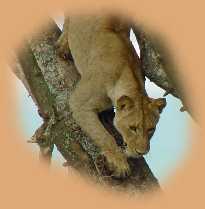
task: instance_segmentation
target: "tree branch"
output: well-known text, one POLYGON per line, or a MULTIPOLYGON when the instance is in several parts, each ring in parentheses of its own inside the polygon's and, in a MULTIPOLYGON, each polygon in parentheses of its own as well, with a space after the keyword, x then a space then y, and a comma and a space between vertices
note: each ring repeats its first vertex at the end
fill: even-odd
POLYGON ((173 57, 170 53, 166 45, 160 35, 156 35, 153 33, 147 33, 139 26, 134 23, 132 28, 135 35, 139 44, 140 50, 140 57, 142 68, 146 77, 148 78, 158 86, 165 90, 165 95, 170 94, 179 99, 180 99, 183 105, 188 112, 193 116, 193 111, 191 107, 188 103, 185 95, 183 86, 181 84, 180 76, 174 61, 172 58, 173 57))

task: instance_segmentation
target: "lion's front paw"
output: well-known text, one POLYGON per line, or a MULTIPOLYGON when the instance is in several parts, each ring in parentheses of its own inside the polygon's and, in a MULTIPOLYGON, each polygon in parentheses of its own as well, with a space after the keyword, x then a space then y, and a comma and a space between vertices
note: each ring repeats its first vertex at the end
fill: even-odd
POLYGON ((130 173, 130 169, 129 165, 127 161, 127 159, 123 152, 119 149, 120 150, 110 150, 103 153, 103 154, 106 158, 108 165, 109 168, 112 172, 113 170, 113 175, 117 177, 125 177, 129 175, 130 173))

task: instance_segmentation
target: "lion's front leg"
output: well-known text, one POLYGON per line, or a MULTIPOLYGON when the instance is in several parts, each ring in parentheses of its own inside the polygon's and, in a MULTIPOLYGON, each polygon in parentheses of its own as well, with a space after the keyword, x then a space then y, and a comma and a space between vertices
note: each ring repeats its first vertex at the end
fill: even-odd
POLYGON ((122 151, 117 145, 114 139, 105 129, 99 120, 97 113, 93 111, 86 111, 83 107, 81 110, 73 111, 73 116, 76 121, 80 126, 88 135, 93 141, 95 145, 99 147, 102 155, 104 155, 107 161, 110 170, 114 171, 114 175, 119 176, 125 176, 129 174, 129 166, 126 157, 122 151))
POLYGON ((82 100, 83 95, 79 94, 80 91, 78 87, 74 92, 74 93, 71 97, 70 102, 70 106, 72 110, 73 114, 73 117, 81 128, 84 130, 93 141, 94 144, 99 147, 102 155, 104 155, 107 161, 109 169, 112 171, 115 176, 123 177, 128 175, 130 172, 129 163, 128 165, 127 159, 125 155, 122 151, 117 145, 114 138, 113 138, 103 126, 100 121, 98 117, 98 115, 94 108, 92 107, 82 100), (82 104, 79 104, 79 103, 81 99, 82 104))

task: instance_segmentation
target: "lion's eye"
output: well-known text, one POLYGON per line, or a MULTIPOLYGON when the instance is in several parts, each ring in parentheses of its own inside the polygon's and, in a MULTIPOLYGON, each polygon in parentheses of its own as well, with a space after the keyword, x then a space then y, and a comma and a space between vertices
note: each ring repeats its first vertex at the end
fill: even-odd
POLYGON ((137 127, 135 126, 129 126, 130 129, 135 132, 137 131, 137 127))

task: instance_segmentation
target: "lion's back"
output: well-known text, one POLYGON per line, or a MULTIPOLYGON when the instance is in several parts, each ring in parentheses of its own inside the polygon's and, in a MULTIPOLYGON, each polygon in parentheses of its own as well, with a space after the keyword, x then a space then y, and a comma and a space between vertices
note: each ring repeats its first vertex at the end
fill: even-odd
POLYGON ((114 31, 114 25, 110 24, 112 20, 107 17, 105 18, 89 16, 79 16, 77 17, 70 18, 69 31, 69 45, 77 67, 80 73, 82 74, 86 71, 96 67, 96 70, 102 71, 102 70, 106 70, 110 71, 109 66, 113 70, 113 65, 117 67, 121 65, 123 60, 127 60, 127 55, 129 54, 128 49, 125 42, 119 34, 114 31), (106 69, 102 66, 100 66, 100 63, 107 63, 106 69))

